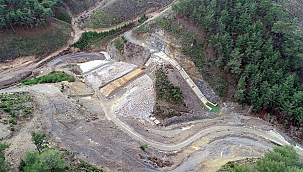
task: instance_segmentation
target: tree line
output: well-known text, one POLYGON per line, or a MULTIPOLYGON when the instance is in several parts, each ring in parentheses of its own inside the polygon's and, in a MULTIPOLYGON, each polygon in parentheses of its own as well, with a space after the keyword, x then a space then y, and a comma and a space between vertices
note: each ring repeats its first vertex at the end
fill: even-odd
POLYGON ((45 21, 50 20, 50 17, 54 15, 54 6, 61 0, 0 0, 0 31, 4 28, 9 29, 9 28, 15 31, 13 27, 15 25, 17 25, 23 28, 23 30, 25 26, 27 28, 35 26, 39 26, 45 23, 45 21))
POLYGON ((90 31, 82 33, 82 34, 79 40, 68 46, 70 47, 74 47, 78 48, 82 50, 86 50, 90 48, 93 45, 100 45, 106 42, 106 41, 119 33, 126 31, 126 29, 127 29, 134 26, 134 23, 130 22, 125 24, 124 25, 111 30, 102 32, 90 31))
POLYGON ((263 111, 276 115, 283 120, 290 120, 293 125, 303 126, 303 36, 302 31, 297 24, 298 19, 291 16, 284 7, 280 4, 271 0, 181 0, 173 6, 173 10, 180 15, 197 24, 201 30, 206 34, 207 44, 215 50, 214 58, 216 63, 222 70, 234 76, 238 81, 237 90, 235 96, 241 104, 253 105, 253 111, 263 111))

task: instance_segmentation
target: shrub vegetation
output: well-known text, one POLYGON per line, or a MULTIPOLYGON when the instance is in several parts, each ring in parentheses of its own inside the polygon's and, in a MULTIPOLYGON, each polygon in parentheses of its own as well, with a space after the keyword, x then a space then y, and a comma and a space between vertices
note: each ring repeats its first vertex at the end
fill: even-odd
POLYGON ((40 153, 36 152, 27 152, 25 156, 24 160, 20 166, 19 165, 19 170, 21 171, 28 172, 32 171, 41 172, 50 171, 61 172, 65 170, 66 168, 66 162, 64 159, 63 160, 58 152, 58 151, 52 149, 48 149, 40 153))
POLYGON ((75 80, 75 78, 74 77, 69 75, 62 71, 62 72, 53 71, 48 74, 44 76, 38 77, 39 78, 34 77, 34 78, 30 80, 31 79, 27 79, 20 81, 25 85, 37 84, 46 83, 54 83, 63 81, 74 82, 75 80))
POLYGON ((147 18, 146 14, 143 14, 138 21, 140 24, 144 23, 147 19, 148 21, 148 16, 147 18))
POLYGON ((175 103, 182 104, 184 103, 183 97, 180 88, 181 87, 175 86, 169 82, 167 76, 164 71, 162 67, 161 67, 157 69, 156 74, 156 86, 157 98, 160 99, 164 99, 175 103))
POLYGON ((11 164, 10 163, 5 161, 5 157, 4 150, 9 147, 7 144, 4 144, 0 143, 0 172, 5 172, 10 171, 11 167, 11 164))
POLYGON ((69 14, 68 12, 64 11, 62 12, 61 13, 57 18, 58 18, 58 19, 66 22, 70 24, 71 24, 72 18, 69 14))
POLYGON ((82 50, 84 50, 88 49, 93 45, 99 46, 106 42, 114 36, 120 33, 125 29, 133 25, 133 23, 128 23, 124 25, 115 29, 112 29, 108 31, 104 32, 99 32, 99 33, 94 31, 84 32, 81 37, 78 41, 70 45, 70 47, 76 47, 82 50))

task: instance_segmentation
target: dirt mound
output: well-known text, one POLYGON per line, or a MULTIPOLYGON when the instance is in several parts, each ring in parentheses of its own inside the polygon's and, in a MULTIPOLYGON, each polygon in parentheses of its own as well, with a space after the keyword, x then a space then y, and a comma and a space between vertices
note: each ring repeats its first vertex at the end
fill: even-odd
POLYGON ((107 97, 109 96, 116 91, 121 88, 126 84, 136 78, 144 73, 144 70, 140 68, 138 68, 128 73, 120 78, 109 83, 100 89, 100 91, 103 95, 107 97))
POLYGON ((14 75, 8 75, 7 77, 7 74, 4 78, 0 78, 0 89, 10 86, 17 83, 26 78, 32 74, 32 71, 25 71, 18 73, 14 75))

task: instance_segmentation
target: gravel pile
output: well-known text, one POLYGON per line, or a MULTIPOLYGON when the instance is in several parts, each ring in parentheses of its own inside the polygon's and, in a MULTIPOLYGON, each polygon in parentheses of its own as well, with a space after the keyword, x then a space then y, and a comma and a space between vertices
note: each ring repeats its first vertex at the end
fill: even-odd
POLYGON ((17 74, 13 75, 3 76, 5 77, 0 76, 0 89, 4 88, 11 85, 15 84, 19 82, 32 74, 32 72, 30 71, 23 71, 25 72, 21 72, 17 74))
POLYGON ((8 125, 7 125, 0 123, 0 139, 4 139, 11 135, 11 132, 9 128, 8 129, 8 125))
POLYGON ((90 84, 94 85, 98 87, 101 87, 114 80, 126 74, 136 68, 136 66, 128 63, 120 62, 115 62, 111 63, 108 63, 90 72, 85 75, 85 82, 92 83, 90 84))
POLYGON ((149 117, 153 111, 154 103, 154 93, 153 82, 147 75, 143 75, 143 76, 136 79, 124 89, 128 90, 126 92, 118 102, 115 102, 116 104, 113 109, 116 115, 127 117, 140 118, 138 119, 144 120, 148 122, 151 122, 149 118, 149 117))
POLYGON ((205 96, 207 99, 213 103, 219 103, 220 99, 219 101, 219 98, 214 91, 209 85, 209 84, 202 80, 197 80, 195 83, 199 89, 205 96))

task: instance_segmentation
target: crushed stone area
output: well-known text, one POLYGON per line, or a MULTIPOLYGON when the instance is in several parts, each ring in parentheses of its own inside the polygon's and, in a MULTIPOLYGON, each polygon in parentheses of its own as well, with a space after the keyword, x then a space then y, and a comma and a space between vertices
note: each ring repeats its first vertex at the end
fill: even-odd
MULTIPOLYGON (((43 84, 17 88, 11 88, 4 91, 30 91, 34 96, 34 100, 36 104, 36 109, 33 120, 24 127, 16 136, 12 138, 12 142, 16 143, 14 149, 23 144, 24 144, 24 148, 31 146, 30 131, 42 128, 50 139, 61 147, 69 149, 72 152, 76 153, 76 156, 92 164, 100 167, 104 166, 106 171, 118 171, 122 170, 129 171, 140 171, 146 168, 150 168, 149 164, 144 164, 143 161, 139 161, 138 154, 143 152, 140 148, 140 143, 130 137, 114 125, 112 122, 104 121, 104 112, 102 112, 102 108, 98 102, 93 102, 93 97, 90 102, 84 102, 87 98, 78 101, 72 98, 69 98, 60 91, 60 84, 43 84), (92 114, 98 117, 93 120, 86 120, 93 115, 92 114), (28 139, 27 143, 22 139, 28 139), (43 121, 41 123, 36 120, 43 121)), ((7 155, 13 159, 19 159, 24 156, 25 151, 23 150, 17 154, 16 149, 14 154, 13 152, 7 155)), ((17 166, 19 162, 15 162, 15 166, 17 166)))
POLYGON ((202 80, 196 80, 196 82, 195 82, 200 91, 204 94, 207 99, 214 103, 219 103, 220 99, 216 94, 213 89, 209 86, 209 84, 202 80))
POLYGON ((272 149, 273 145, 269 143, 262 142, 248 138, 234 137, 229 137, 222 139, 218 139, 212 142, 205 147, 199 149, 189 156, 182 164, 172 171, 174 172, 183 171, 197 171, 197 169, 204 171, 215 171, 219 169, 221 165, 233 160, 238 159, 243 159, 247 157, 259 157, 263 155, 268 149, 272 149))
POLYGON ((109 62, 108 61, 100 60, 92 60, 94 61, 89 61, 84 63, 80 63, 78 64, 83 73, 90 72, 88 71, 95 69, 93 68, 97 68, 97 67, 105 64, 109 62))
POLYGON ((153 111, 154 103, 154 91, 153 82, 149 76, 148 75, 144 75, 134 80, 126 86, 124 87, 122 92, 123 94, 120 93, 121 97, 118 99, 114 101, 113 112, 118 116, 128 117, 132 117, 136 119, 140 119, 149 122, 151 122, 149 118, 153 111))
POLYGON ((128 63, 122 62, 111 62, 113 63, 108 63, 99 67, 96 69, 92 71, 87 73, 84 75, 85 79, 85 83, 86 82, 90 84, 94 86, 93 87, 99 88, 116 79, 126 74, 136 68, 136 66, 128 63))
POLYGON ((70 54, 58 57, 51 61, 46 64, 46 67, 51 67, 56 66, 62 64, 76 63, 80 63, 95 60, 104 60, 106 59, 104 55, 101 53, 77 53, 72 55, 70 54))
POLYGON ((123 87, 130 82, 140 76, 144 74, 144 69, 138 68, 136 69, 135 69, 123 76, 109 83, 100 89, 101 94, 105 96, 106 97, 110 97, 110 95, 112 95, 121 88, 123 87))
POLYGON ((6 161, 11 162, 12 164, 12 171, 19 171, 18 168, 17 168, 20 162, 20 158, 23 159, 26 151, 35 151, 36 147, 33 143, 31 139, 31 132, 34 131, 42 131, 42 122, 40 118, 36 115, 34 115, 34 117, 29 121, 25 123, 24 122, 24 127, 20 130, 18 134, 16 134, 11 138, 7 140, 3 141, 10 144, 9 148, 5 150, 6 161))
POLYGON ((87 108, 90 110, 88 111, 87 112, 86 121, 92 121, 100 119, 98 120, 106 120, 105 118, 105 114, 103 110, 102 106, 100 106, 100 102, 99 99, 91 96, 82 97, 84 96, 80 96, 78 97, 73 97, 73 98, 80 107, 87 108))
POLYGON ((143 47, 128 42, 125 44, 125 48, 123 51, 123 55, 113 44, 109 44, 107 49, 113 60, 118 61, 122 61, 130 63, 138 66, 142 66, 149 58, 151 56, 151 52, 143 47))
POLYGON ((131 139, 120 130, 115 127, 111 122, 102 122, 102 120, 96 120, 88 123, 84 118, 89 115, 88 109, 83 110, 79 109, 76 105, 69 101, 64 100, 63 97, 47 97, 50 96, 46 94, 38 96, 42 99, 40 107, 40 113, 45 116, 45 121, 48 121, 46 126, 50 132, 50 136, 59 144, 65 147, 67 147, 79 157, 89 162, 94 165, 101 166, 105 166, 107 171, 108 170, 118 171, 122 169, 125 170, 144 168, 144 165, 132 158, 141 150, 138 149, 139 145, 136 141, 131 139), (74 114, 68 119, 65 114, 74 114), (59 102, 65 103, 64 105, 57 103, 59 102), (71 108, 63 108, 67 106, 71 108), (124 140, 128 140, 127 144, 124 140))
POLYGON ((67 82, 63 82, 65 83, 60 84, 64 86, 63 93, 70 96, 70 97, 79 96, 90 96, 94 94, 94 90, 93 89, 89 87, 85 84, 81 82, 71 82, 73 83, 67 82))
POLYGON ((11 134, 11 132, 8 126, 9 125, 6 125, 2 123, 0 123, 0 138, 1 140, 6 138, 10 136, 11 134))

